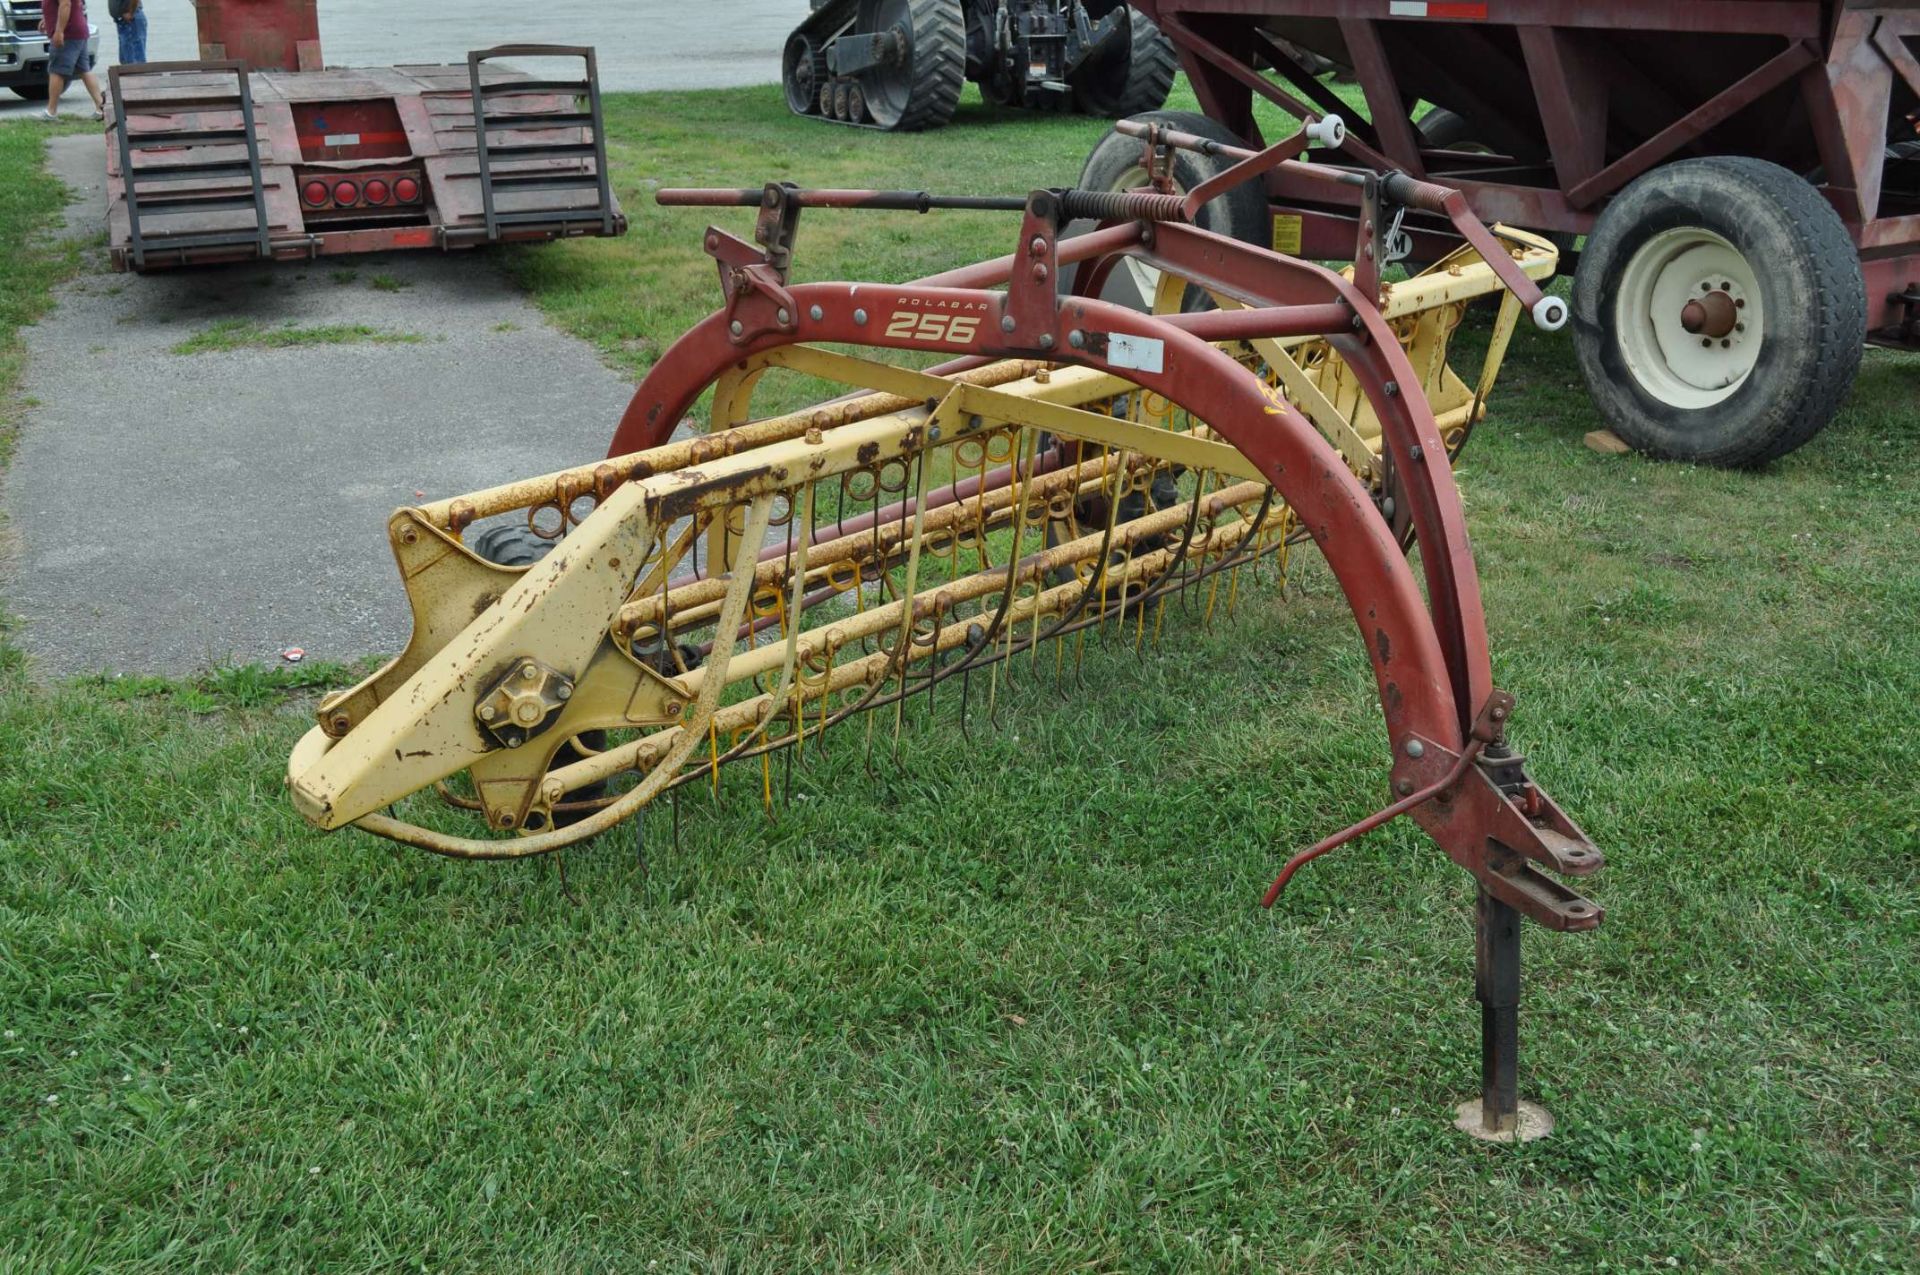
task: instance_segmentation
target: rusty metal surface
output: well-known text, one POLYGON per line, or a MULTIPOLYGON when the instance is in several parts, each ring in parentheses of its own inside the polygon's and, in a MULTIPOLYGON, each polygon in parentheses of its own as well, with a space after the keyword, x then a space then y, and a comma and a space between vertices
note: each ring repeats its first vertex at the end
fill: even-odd
MULTIPOLYGON (((206 172, 245 154, 244 120, 231 102, 232 76, 186 64, 114 69, 118 86, 107 111, 109 238, 115 268, 130 267, 133 229, 120 141, 126 135, 134 168, 144 181, 166 181, 174 197, 208 205, 169 215, 144 229, 159 253, 149 267, 269 255, 282 259, 396 248, 457 248, 483 242, 625 232, 626 221, 609 189, 604 191, 605 216, 583 216, 581 193, 562 184, 582 176, 594 180, 594 212, 601 208, 602 161, 584 152, 600 146, 596 93, 589 63, 582 94, 592 101, 590 113, 575 108, 573 94, 557 92, 526 74, 487 63, 477 73, 488 100, 494 146, 554 148, 556 155, 512 154, 494 167, 522 184, 496 193, 496 210, 512 224, 489 229, 476 140, 474 96, 469 65, 255 71, 247 76, 269 233, 268 251, 187 243, 170 257, 162 251, 167 239, 187 241, 232 231, 252 214, 218 206, 238 189, 238 179, 206 172), (378 179, 392 195, 347 208, 302 199, 306 183, 378 179), (398 193, 403 180, 417 184, 417 196, 404 199, 398 193)), ((586 51, 553 46, 536 57, 582 56, 586 51)))

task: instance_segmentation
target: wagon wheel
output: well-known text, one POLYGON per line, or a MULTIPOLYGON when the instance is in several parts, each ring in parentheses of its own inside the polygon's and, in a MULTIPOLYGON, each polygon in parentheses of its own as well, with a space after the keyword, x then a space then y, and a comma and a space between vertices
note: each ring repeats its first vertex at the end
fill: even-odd
MULTIPOLYGON (((1265 247, 1271 242, 1271 220, 1264 194, 1258 183, 1245 183, 1221 194, 1202 208, 1197 219, 1201 228, 1265 247)), ((1143 141, 1111 130, 1090 153, 1077 188, 1104 192, 1136 190, 1148 185, 1143 141)), ((1116 270, 1102 293, 1102 299, 1145 311, 1153 310, 1162 272, 1129 257, 1116 270)), ((1134 120, 1164 125, 1178 131, 1194 133, 1235 147, 1242 141, 1218 123, 1199 113, 1179 111, 1155 111, 1135 116, 1134 120)), ((1171 176, 1178 193, 1194 188, 1229 166, 1231 162, 1182 149, 1173 152, 1171 176)), ((1198 287, 1188 287, 1180 308, 1189 311, 1211 308, 1211 299, 1198 287)))
POLYGON ((960 98, 966 68, 966 38, 963 7, 959 0, 861 0, 852 38, 871 38, 880 57, 877 65, 858 72, 865 107, 874 124, 887 130, 914 131, 940 127, 951 119, 960 98))
POLYGON ((1072 78, 1075 104, 1083 114, 1120 118, 1161 108, 1165 103, 1178 67, 1170 41, 1146 15, 1130 8, 1122 14, 1128 30, 1123 38, 1116 38, 1108 50, 1083 64, 1072 78))
POLYGON ((1639 178, 1605 208, 1588 241, 1574 289, 1575 347, 1590 388, 1610 427, 1629 445, 1656 456, 1731 467, 1760 464, 1799 447, 1831 419, 1853 381, 1865 336, 1865 292, 1857 253, 1836 212, 1806 181, 1778 165, 1750 158, 1717 157, 1673 163, 1639 178))

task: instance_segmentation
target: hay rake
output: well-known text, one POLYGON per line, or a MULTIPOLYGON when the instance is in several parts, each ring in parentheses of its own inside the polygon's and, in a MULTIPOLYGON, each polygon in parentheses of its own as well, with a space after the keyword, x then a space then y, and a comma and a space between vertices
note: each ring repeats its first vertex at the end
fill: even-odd
MULTIPOLYGON (((1096 629, 1157 643, 1176 595, 1207 615, 1232 606, 1251 572, 1285 577, 1290 552, 1309 543, 1325 557, 1359 623, 1388 729, 1393 805, 1290 859, 1265 896, 1269 906, 1300 863, 1407 812, 1479 883, 1485 1086, 1467 1124, 1496 1137, 1528 1133, 1515 1089, 1519 914, 1557 930, 1592 929, 1602 910, 1549 875, 1584 876, 1602 862, 1587 838, 1530 779, 1504 739, 1513 699, 1492 685, 1478 586, 1449 462, 1478 419, 1522 310, 1551 327, 1565 310, 1539 290, 1557 260, 1548 241, 1479 225, 1448 190, 1299 160, 1310 141, 1337 147, 1344 133, 1329 117, 1190 193, 1037 191, 1023 198, 825 190, 660 191, 667 206, 757 206, 756 244, 709 228, 726 304, 675 343, 636 391, 605 460, 394 513, 387 527, 415 620, 408 647, 362 684, 328 697, 288 765, 294 803, 319 828, 352 826, 447 856, 500 859, 556 852, 609 829, 680 784, 715 785, 727 763, 757 759, 764 798, 773 799, 769 755, 854 730, 896 740, 907 700, 952 686, 961 716, 995 711, 1009 667, 1051 645, 1056 677, 1096 629), (799 213, 809 207, 992 209, 1022 214, 1016 253, 910 284, 790 282, 799 213), (1192 215, 1220 189, 1282 165, 1361 188, 1368 207, 1351 271, 1339 272, 1197 229, 1192 215), (1445 206, 1468 245, 1417 276, 1383 284, 1387 200, 1445 206), (1478 378, 1470 385, 1447 365, 1448 342, 1469 301, 1505 290, 1478 378), (528 567, 496 566, 473 549, 484 530, 509 524, 551 549, 528 567), (756 416, 753 401, 794 376, 842 386, 844 395, 797 411, 756 416), (1127 262, 1158 274, 1155 314, 1098 300, 1109 272, 1127 262), (397 803, 431 788, 475 825, 457 833, 403 817, 397 803), (708 432, 671 442, 674 427, 711 390, 708 432), (885 350, 953 356, 925 370, 879 357, 885 350), (1178 310, 1196 284, 1217 304, 1199 313, 1178 310), (1072 219, 1098 222, 1087 235, 1060 237, 1072 219)), ((1148 130, 1148 155, 1199 140, 1148 130)))

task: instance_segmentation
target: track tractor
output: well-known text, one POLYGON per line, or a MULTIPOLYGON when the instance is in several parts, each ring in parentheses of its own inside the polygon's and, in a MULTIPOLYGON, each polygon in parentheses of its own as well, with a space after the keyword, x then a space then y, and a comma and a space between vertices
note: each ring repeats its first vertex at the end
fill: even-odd
POLYGON ((1119 0, 814 0, 812 13, 788 38, 783 57, 783 82, 789 107, 797 114, 881 130, 914 131, 942 127, 953 117, 965 81, 973 80, 990 103, 1046 110, 1069 110, 1118 118, 1162 107, 1177 69, 1173 49, 1151 19, 1119 0))

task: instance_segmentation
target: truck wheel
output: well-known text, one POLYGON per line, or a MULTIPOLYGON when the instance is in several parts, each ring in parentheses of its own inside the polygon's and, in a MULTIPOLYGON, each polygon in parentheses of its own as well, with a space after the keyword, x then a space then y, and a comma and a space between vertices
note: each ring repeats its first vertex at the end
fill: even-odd
POLYGON ((1172 45, 1154 23, 1140 11, 1128 9, 1125 14, 1129 29, 1125 38, 1114 40, 1114 48, 1083 65, 1073 79, 1075 103, 1081 113, 1119 119, 1163 107, 1178 69, 1172 45))
POLYGON ((1831 419, 1855 377, 1865 336, 1865 290, 1856 250, 1837 214, 1806 181, 1772 163, 1742 156, 1678 161, 1640 177, 1604 209, 1586 243, 1573 293, 1574 345, 1588 385, 1610 428, 1631 446, 1654 456, 1731 467, 1758 465, 1799 447, 1831 419))
MULTIPOLYGON (((1271 218, 1263 186, 1257 181, 1234 187, 1203 206, 1197 223, 1206 230, 1267 248, 1272 240, 1271 218)), ((1147 185, 1143 140, 1111 130, 1089 155, 1078 183, 1080 189, 1095 191, 1128 191, 1147 185)), ((1129 258, 1114 270, 1101 298, 1142 311, 1151 310, 1162 273, 1129 258)), ((1239 148, 1244 141, 1210 118, 1194 112, 1163 110, 1135 115, 1135 120, 1160 124, 1239 148)), ((1173 152, 1172 176, 1176 189, 1184 193, 1232 165, 1227 159, 1178 150, 1173 152)), ((1189 286, 1181 308, 1186 311, 1211 308, 1211 300, 1201 288, 1189 286)))
POLYGON ((11 86, 11 90, 16 96, 31 101, 45 101, 49 95, 50 87, 46 82, 33 85, 21 85, 11 86))

